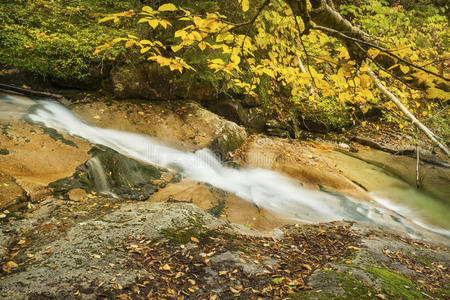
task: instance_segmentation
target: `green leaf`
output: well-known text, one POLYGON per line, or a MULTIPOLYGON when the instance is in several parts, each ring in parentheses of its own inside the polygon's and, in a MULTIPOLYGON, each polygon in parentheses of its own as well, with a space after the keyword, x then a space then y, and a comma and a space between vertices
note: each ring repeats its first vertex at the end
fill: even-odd
POLYGON ((283 277, 277 277, 279 278, 274 278, 273 277, 272 282, 276 284, 280 284, 285 278, 283 277))

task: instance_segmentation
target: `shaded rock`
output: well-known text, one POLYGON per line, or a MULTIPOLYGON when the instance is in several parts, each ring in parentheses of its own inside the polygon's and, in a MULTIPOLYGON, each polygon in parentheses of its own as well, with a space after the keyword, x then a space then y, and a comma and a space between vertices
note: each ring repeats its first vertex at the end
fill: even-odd
MULTIPOLYGON (((32 253, 36 260, 31 264, 25 261, 29 258, 20 255, 13 258, 19 263, 25 264, 20 268, 15 270, 8 276, 4 274, 0 275, 0 297, 7 299, 22 299, 33 295, 37 298, 38 292, 45 297, 61 299, 69 299, 73 297, 75 291, 90 294, 89 289, 92 283, 101 283, 110 288, 124 287, 132 284, 139 278, 149 274, 143 269, 129 268, 123 264, 127 254, 123 248, 122 242, 130 236, 139 236, 144 235, 149 238, 159 237, 163 230, 189 225, 194 220, 201 224, 206 224, 211 229, 225 227, 224 223, 195 207, 187 204, 175 204, 147 203, 143 202, 128 204, 124 203, 120 204, 113 210, 105 208, 90 212, 87 216, 82 216, 77 212, 58 211, 53 199, 48 199, 41 208, 32 214, 29 220, 20 226, 28 229, 27 238, 27 252, 32 253), (56 234, 59 230, 54 229, 61 228, 62 222, 66 223, 64 234, 56 234), (48 238, 44 232, 46 227, 53 232, 52 238, 48 238), (44 221, 48 225, 44 227, 40 226, 44 221)), ((103 205, 102 199, 94 199, 103 205)), ((0 241, 0 251, 3 242, 8 239, 0 241)))
POLYGON ((16 206, 24 205, 27 199, 25 191, 18 185, 12 177, 7 175, 0 172, 0 209, 10 208, 12 206, 16 206))
POLYGON ((301 119, 300 123, 300 127, 301 127, 311 132, 313 132, 325 134, 329 132, 330 132, 330 128, 323 122, 313 119, 305 117, 302 116, 301 119))
POLYGON ((167 170, 138 162, 135 160, 122 155, 111 149, 104 147, 100 148, 94 147, 88 153, 93 156, 85 163, 79 166, 74 174, 70 177, 61 179, 48 185, 57 193, 64 193, 72 189, 82 189, 88 192, 93 192, 133 200, 145 200, 160 187, 152 182, 161 179, 161 173, 167 170))
POLYGON ((211 101, 205 102, 205 106, 211 111, 223 117, 228 120, 240 125, 244 125, 248 123, 248 111, 243 106, 240 100, 234 99, 218 99, 211 101))
POLYGON ((109 78, 102 82, 103 88, 113 93, 115 97, 123 99, 128 98, 137 98, 153 100, 182 99, 189 99, 202 100, 215 98, 215 90, 210 86, 201 86, 197 84, 188 85, 179 80, 178 74, 170 71, 167 67, 162 67, 155 63, 144 63, 137 65, 130 65, 116 66, 111 70, 109 78))

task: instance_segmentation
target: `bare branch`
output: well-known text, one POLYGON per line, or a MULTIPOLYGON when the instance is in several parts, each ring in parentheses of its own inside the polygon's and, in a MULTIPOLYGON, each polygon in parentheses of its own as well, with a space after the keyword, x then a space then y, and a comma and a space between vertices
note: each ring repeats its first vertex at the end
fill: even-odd
POLYGON ((244 26, 253 24, 257 18, 268 4, 269 4, 271 0, 266 0, 263 4, 258 10, 256 14, 254 15, 252 19, 246 22, 238 24, 236 24, 225 22, 227 23, 235 26, 231 29, 232 31, 236 30, 236 29, 244 26))
POLYGON ((395 54, 390 50, 367 41, 360 39, 351 37, 343 33, 336 30, 321 26, 315 26, 310 29, 314 29, 322 31, 332 35, 337 35, 345 39, 364 44, 373 48, 377 49, 386 54, 409 66, 423 71, 429 74, 431 74, 442 79, 446 81, 450 81, 450 79, 440 75, 440 74, 433 72, 415 64, 411 63, 395 54))
POLYGON ((388 90, 383 85, 373 71, 369 68, 367 72, 379 90, 385 95, 405 114, 417 128, 418 128, 429 138, 448 156, 450 155, 450 151, 447 146, 443 144, 439 141, 434 133, 424 125, 410 112, 407 109, 399 100, 399 99, 388 90))

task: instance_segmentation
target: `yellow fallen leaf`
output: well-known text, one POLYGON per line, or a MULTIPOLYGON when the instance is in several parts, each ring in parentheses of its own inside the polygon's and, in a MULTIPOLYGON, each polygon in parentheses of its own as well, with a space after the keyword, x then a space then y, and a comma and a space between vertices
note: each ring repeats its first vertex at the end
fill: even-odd
POLYGON ((171 269, 171 267, 167 264, 166 264, 160 268, 163 270, 170 271, 171 269))
POLYGON ((15 268, 19 267, 18 266, 18 264, 13 261, 9 261, 5 264, 6 266, 6 267, 10 269, 15 268))
POLYGON ((96 119, 100 119, 100 117, 101 116, 97 115, 92 118, 96 119))
POLYGON ((6 218, 6 214, 2 214, 4 213, 0 214, 0 220, 2 218, 6 218))
POLYGON ((360 250, 362 249, 354 246, 348 246, 348 249, 353 250, 360 250))
POLYGON ((196 243, 199 243, 199 240, 196 238, 194 237, 189 238, 192 239, 190 240, 196 243))
POLYGON ((23 239, 21 240, 16 244, 20 245, 24 244, 26 241, 23 239))

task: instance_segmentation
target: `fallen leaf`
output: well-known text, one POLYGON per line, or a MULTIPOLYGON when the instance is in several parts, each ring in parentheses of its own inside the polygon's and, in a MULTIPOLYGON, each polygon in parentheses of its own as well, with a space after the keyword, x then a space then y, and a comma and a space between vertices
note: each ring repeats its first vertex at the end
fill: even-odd
POLYGON ((362 249, 354 246, 348 246, 348 249, 353 250, 358 250, 358 251, 362 249))
POLYGON ((192 239, 190 240, 196 243, 199 243, 199 240, 196 238, 194 237, 189 238, 192 239))
POLYGON ((169 271, 171 270, 171 267, 167 264, 166 264, 159 269, 169 271))

